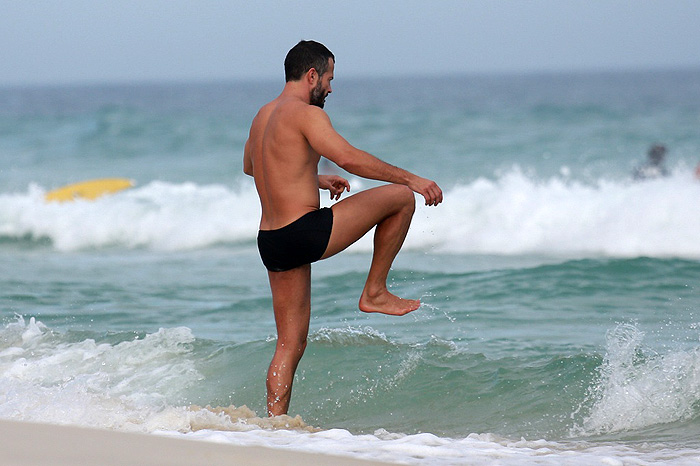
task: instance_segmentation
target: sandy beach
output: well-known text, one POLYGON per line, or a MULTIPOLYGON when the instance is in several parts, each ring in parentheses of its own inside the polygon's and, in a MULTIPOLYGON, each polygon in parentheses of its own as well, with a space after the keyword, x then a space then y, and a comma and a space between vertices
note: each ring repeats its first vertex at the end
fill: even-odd
POLYGON ((0 450, 0 465, 5 466, 91 466, 130 465, 149 466, 162 465, 183 466, 242 465, 251 466, 260 465, 369 466, 390 464, 338 456, 290 451, 259 447, 237 446, 204 441, 166 437, 150 434, 127 433, 88 428, 10 421, 0 421, 0 436, 2 443, 0 450))

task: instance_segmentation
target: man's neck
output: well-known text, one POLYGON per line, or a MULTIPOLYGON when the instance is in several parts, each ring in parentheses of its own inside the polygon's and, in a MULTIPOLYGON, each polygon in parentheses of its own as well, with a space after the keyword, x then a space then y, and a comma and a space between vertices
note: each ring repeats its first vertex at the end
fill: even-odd
POLYGON ((310 104, 310 91, 303 81, 302 79, 298 81, 290 81, 286 83, 284 88, 280 96, 284 98, 293 98, 298 99, 302 101, 307 104, 310 104))

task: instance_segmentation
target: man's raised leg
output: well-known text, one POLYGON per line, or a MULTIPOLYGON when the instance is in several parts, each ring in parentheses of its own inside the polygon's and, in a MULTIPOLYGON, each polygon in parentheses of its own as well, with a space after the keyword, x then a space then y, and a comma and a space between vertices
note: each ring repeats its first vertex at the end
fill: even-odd
POLYGON ((371 266, 359 303, 359 308, 366 312, 377 312, 394 315, 403 315, 420 307, 420 300, 401 299, 388 291, 386 283, 389 270, 402 245, 408 231, 415 208, 415 197, 410 189, 402 185, 387 185, 357 193, 332 206, 334 215, 333 228, 327 249, 322 258, 329 257, 343 250, 359 239, 372 228, 376 226, 374 238, 374 248, 371 266))
POLYGON ((272 293, 274 313, 278 336, 275 352, 268 370, 267 379, 267 402, 268 416, 287 414, 290 401, 294 374, 306 347, 309 326, 310 312, 310 294, 311 266, 308 264, 291 270, 282 272, 268 272, 269 280, 272 293))

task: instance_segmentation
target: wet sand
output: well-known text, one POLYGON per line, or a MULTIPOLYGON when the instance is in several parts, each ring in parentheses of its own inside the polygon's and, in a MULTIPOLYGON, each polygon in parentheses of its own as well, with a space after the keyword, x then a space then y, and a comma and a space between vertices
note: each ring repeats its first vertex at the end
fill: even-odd
POLYGON ((186 466, 238 465, 253 466, 262 465, 313 466, 377 466, 390 464, 328 454, 319 454, 250 446, 239 446, 192 439, 167 437, 153 434, 127 433, 89 428, 10 421, 0 421, 0 437, 2 444, 0 451, 0 466, 118 466, 128 465, 151 466, 161 465, 186 466))

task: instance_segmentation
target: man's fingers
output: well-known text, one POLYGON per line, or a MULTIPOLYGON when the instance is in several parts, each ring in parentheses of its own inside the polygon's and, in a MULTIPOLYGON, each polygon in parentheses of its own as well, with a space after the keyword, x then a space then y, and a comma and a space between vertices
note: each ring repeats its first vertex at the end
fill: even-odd
POLYGON ((443 197, 442 192, 439 187, 435 186, 430 188, 429 188, 427 192, 424 196, 426 201, 426 206, 436 206, 443 201, 443 197))

